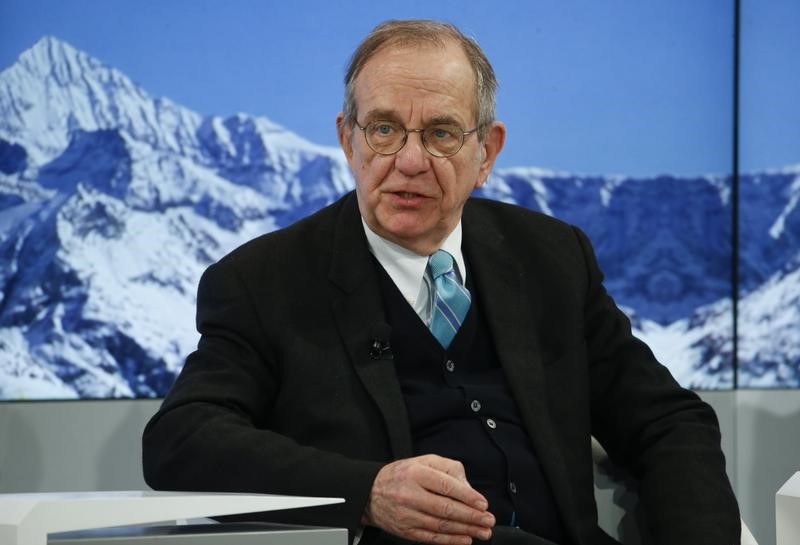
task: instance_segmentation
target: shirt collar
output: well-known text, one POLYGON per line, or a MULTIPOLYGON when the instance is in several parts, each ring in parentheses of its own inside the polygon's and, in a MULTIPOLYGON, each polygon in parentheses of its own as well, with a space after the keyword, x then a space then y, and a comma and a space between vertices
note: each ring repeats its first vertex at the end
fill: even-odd
MULTIPOLYGON (((423 288, 428 256, 423 256, 385 239, 372 231, 362 217, 362 223, 367 239, 370 251, 387 272, 406 300, 414 307, 418 305, 420 297, 427 297, 427 288, 423 288)), ((466 267, 461 249, 462 237, 462 228, 460 220, 457 225, 444 241, 441 248, 453 256, 456 268, 456 273, 460 276, 462 283, 466 283, 466 267)))

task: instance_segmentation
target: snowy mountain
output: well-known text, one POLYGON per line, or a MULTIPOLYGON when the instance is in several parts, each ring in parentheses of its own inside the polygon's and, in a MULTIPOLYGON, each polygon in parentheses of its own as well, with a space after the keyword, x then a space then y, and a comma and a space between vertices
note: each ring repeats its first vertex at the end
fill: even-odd
POLYGON ((623 305, 636 309, 637 314, 665 325, 690 314, 695 308, 731 296, 730 266, 732 257, 729 191, 730 181, 724 177, 682 178, 663 176, 649 179, 584 177, 526 169, 509 169, 500 173, 500 183, 490 183, 485 193, 489 196, 512 202, 559 217, 584 229, 593 241, 607 279, 607 288, 623 305))
POLYGON ((740 385, 748 387, 800 387, 800 205, 800 164, 770 172, 744 176, 740 184, 742 198, 740 236, 740 268, 739 337, 740 385))
POLYGON ((739 306, 739 356, 742 363, 739 382, 743 387, 800 387, 800 252, 798 252, 792 264, 770 277, 768 281, 742 297, 739 306))
POLYGON ((20 56, 19 61, 0 75, 0 398, 155 396, 165 392, 197 338, 193 322, 196 285, 204 268, 242 242, 283 225, 333 200, 353 186, 341 151, 312 144, 266 119, 237 114, 227 119, 201 116, 168 100, 151 97, 121 73, 55 39, 45 38, 20 56))
POLYGON ((46 37, 21 54, 17 62, 3 72, 0 87, 0 109, 3 113, 0 123, 0 132, 23 144, 32 164, 41 165, 58 156, 66 147, 74 130, 81 129, 88 131, 112 128, 120 130, 158 150, 169 150, 186 156, 195 149, 195 132, 202 119, 199 115, 177 105, 166 99, 154 99, 120 72, 54 38, 46 37))
POLYGON ((774 273, 791 266, 796 253, 800 250, 800 165, 773 171, 742 176, 740 182, 741 222, 740 233, 741 269, 740 273, 742 289, 746 294, 769 280, 774 273))
POLYGON ((605 286, 631 319, 636 335, 648 343, 660 361, 669 367, 675 377, 685 386, 704 389, 729 388, 734 384, 731 264, 732 260, 730 209, 730 180, 724 177, 682 178, 667 176, 645 179, 618 177, 583 177, 528 168, 505 170, 486 187, 486 196, 518 204, 556 216, 581 227, 591 237, 606 277, 605 286))
MULTIPOLYGON (((721 388, 733 386, 732 247, 731 179, 719 176, 692 178, 659 177, 649 179, 586 177, 555 173, 532 167, 503 170, 485 189, 486 196, 523 205, 564 219, 583 228, 593 241, 606 278, 607 289, 631 317, 638 336, 646 341, 682 384, 698 388, 721 388)), ((800 165, 740 176, 739 239, 738 366, 741 387, 800 387, 800 165)))
MULTIPOLYGON (((196 284, 206 266, 244 241, 290 223, 332 201, 354 186, 340 150, 314 144, 266 119, 240 114, 225 118, 203 116, 166 99, 152 97, 122 73, 54 38, 43 38, 0 75, 0 399, 157 396, 164 393, 197 340, 193 322, 196 284)), ((481 195, 516 203, 560 217, 580 226, 591 236, 607 276, 607 287, 632 318, 635 327, 684 384, 699 387, 729 387, 733 382, 732 358, 730 180, 723 177, 679 178, 668 176, 646 179, 577 176, 529 167, 495 171, 481 195)), ((797 314, 800 252, 800 170, 787 169, 742 178, 741 193, 758 206, 742 209, 742 267, 746 272, 740 316, 741 364, 753 384, 800 385, 800 318, 797 314), (781 323, 784 343, 769 351, 751 324, 781 323)))

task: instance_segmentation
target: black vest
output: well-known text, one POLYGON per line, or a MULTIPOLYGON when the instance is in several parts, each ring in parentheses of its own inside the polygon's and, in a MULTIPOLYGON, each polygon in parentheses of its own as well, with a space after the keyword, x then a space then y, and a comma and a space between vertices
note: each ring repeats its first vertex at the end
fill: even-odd
POLYGON ((376 261, 388 323, 391 327, 390 343, 409 418, 415 455, 435 454, 463 462, 470 485, 486 497, 499 525, 516 526, 557 543, 569 543, 550 488, 525 430, 496 353, 491 335, 480 308, 480 293, 476 295, 470 276, 466 285, 472 295, 472 304, 465 320, 449 348, 445 351, 402 295, 387 273, 376 261))

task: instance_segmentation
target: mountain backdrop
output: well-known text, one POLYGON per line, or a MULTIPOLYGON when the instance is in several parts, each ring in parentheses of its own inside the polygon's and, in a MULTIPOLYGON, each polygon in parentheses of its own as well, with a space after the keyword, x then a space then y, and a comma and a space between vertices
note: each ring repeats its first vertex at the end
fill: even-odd
MULTIPOLYGON (((317 145, 262 117, 238 114, 229 117, 203 116, 165 98, 153 97, 119 71, 55 38, 46 37, 21 54, 17 62, 0 73, 0 399, 155 397, 163 395, 198 339, 193 322, 196 286, 203 269, 243 242, 297 220, 353 189, 353 179, 339 149, 317 145)), ((643 179, 620 176, 584 176, 525 167, 496 170, 479 196, 517 203, 577 224, 591 236, 606 276, 607 288, 631 318, 636 331, 685 386, 726 389, 734 384, 732 275, 733 239, 738 236, 740 265, 738 382, 742 386, 800 387, 800 166, 744 175, 739 181, 741 209, 738 233, 732 225, 731 179, 723 175, 688 178, 665 175, 643 179)))

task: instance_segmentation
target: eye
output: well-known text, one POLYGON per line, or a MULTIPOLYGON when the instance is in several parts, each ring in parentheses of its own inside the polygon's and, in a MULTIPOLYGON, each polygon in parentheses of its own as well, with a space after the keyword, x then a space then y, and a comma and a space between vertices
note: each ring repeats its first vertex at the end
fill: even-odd
POLYGON ((433 141, 446 141, 459 138, 461 133, 459 128, 454 125, 443 124, 441 125, 433 125, 426 130, 426 136, 433 141))
POLYGON ((378 121, 370 123, 369 127, 369 131, 372 135, 380 137, 388 137, 393 135, 396 133, 397 129, 396 125, 393 123, 385 121, 378 121))

